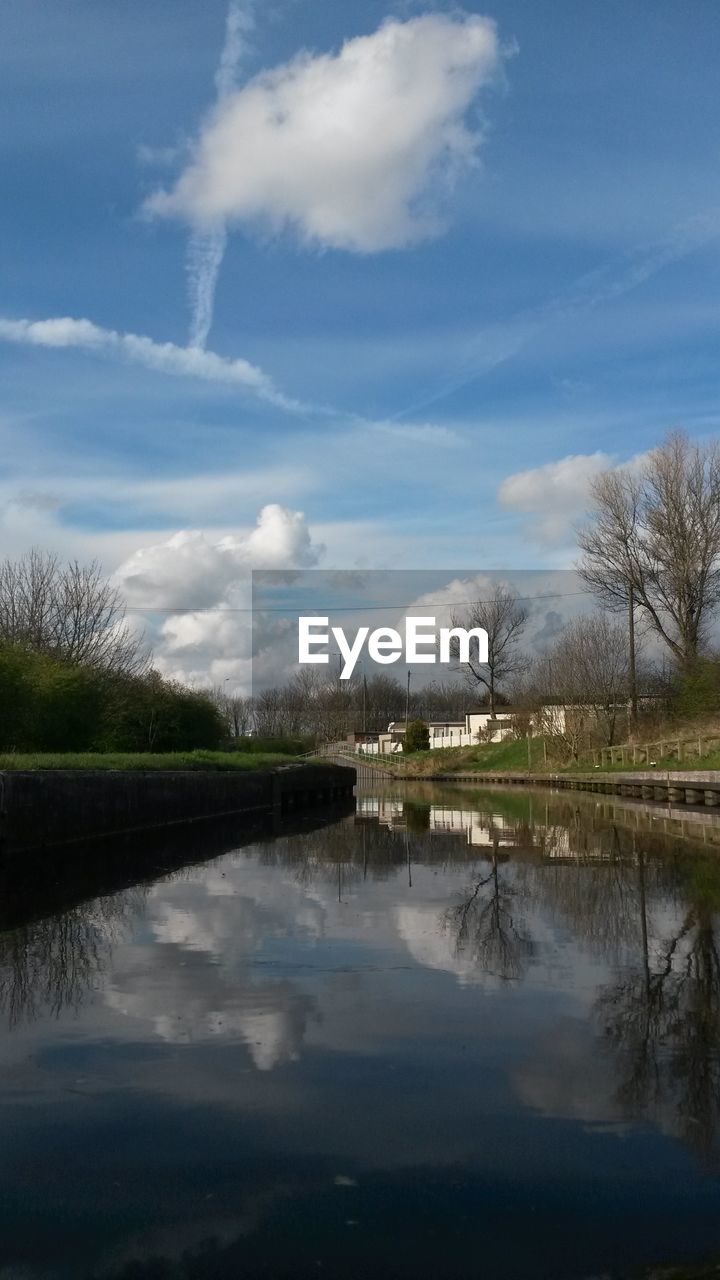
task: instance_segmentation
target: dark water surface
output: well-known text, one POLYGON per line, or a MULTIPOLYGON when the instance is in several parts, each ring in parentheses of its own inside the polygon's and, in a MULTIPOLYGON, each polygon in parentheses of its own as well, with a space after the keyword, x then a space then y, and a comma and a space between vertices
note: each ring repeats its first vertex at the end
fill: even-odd
POLYGON ((690 841, 666 835, 639 809, 613 814, 611 805, 502 791, 442 790, 425 785, 396 797, 361 794, 357 814, 317 831, 243 844, 226 832, 219 848, 202 825, 176 838, 196 864, 118 892, 103 888, 104 847, 93 846, 84 896, 77 869, 63 881, 62 854, 46 855, 53 879, 53 914, 36 891, 23 910, 4 871, 5 897, 17 926, 0 934, 1 1049, 0 1280, 163 1280, 167 1277, 481 1277, 485 1280, 554 1280, 645 1275, 647 1268, 720 1258, 720 854, 717 825, 690 841))

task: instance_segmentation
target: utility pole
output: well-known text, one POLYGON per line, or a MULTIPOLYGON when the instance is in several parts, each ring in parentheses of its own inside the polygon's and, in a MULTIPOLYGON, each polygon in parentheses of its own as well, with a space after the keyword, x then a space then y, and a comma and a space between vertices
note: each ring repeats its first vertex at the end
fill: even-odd
POLYGON ((410 691, 411 672, 408 668, 407 677, 406 706, 405 715, 405 731, 407 735, 409 721, 410 691))
POLYGON ((635 638, 634 599, 634 586, 629 582, 628 597, 628 627, 629 661, 630 725, 632 729, 636 729, 638 716, 635 638))
POLYGON ((367 730, 367 676, 363 668, 363 679, 362 702, 362 726, 363 734, 366 734, 367 730))

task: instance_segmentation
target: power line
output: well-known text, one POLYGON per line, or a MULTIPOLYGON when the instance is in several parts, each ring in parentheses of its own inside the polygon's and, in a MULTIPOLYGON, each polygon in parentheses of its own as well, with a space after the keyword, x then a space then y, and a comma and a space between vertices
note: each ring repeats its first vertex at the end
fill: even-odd
MULTIPOLYGON (((317 613, 322 611, 328 614, 340 614, 352 612, 391 610, 404 610, 418 606, 416 602, 388 604, 377 604, 369 603, 354 606, 338 605, 318 605, 307 602, 300 605, 270 606, 257 605, 240 607, 224 606, 184 606, 174 607, 142 606, 127 606, 128 612, 169 614, 198 613, 245 614, 256 612, 289 614, 302 613, 310 607, 317 613)), ((592 594, 588 589, 571 592, 563 592, 513 597, 518 602, 560 599, 592 594)), ((439 608, 467 608, 471 606, 493 604, 493 599, 486 600, 466 600, 451 602, 440 602, 439 608)), ((434 607, 428 604, 427 608, 434 607)))

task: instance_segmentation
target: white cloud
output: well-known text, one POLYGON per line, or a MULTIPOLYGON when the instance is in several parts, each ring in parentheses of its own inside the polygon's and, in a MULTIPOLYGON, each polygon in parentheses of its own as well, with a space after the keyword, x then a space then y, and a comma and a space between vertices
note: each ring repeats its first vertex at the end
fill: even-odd
POLYGON ((557 461, 510 475, 503 480, 498 490, 498 502, 506 509, 528 518, 532 533, 544 542, 560 543, 568 536, 574 522, 582 518, 585 512, 592 482, 599 474, 616 465, 611 455, 599 451, 588 455, 571 455, 557 461))
POLYGON ((421 616, 425 613, 436 618, 437 627, 450 626, 455 617, 462 614, 464 606, 470 606, 479 600, 490 598, 499 580, 484 574, 479 574, 454 579, 441 588, 425 593, 413 601, 403 616, 401 626, 404 630, 405 620, 408 616, 421 616))
POLYGON ((243 387, 265 401, 285 409, 299 409, 298 403, 289 399, 275 388, 270 378, 260 369, 242 358, 230 359, 196 347, 181 347, 172 343, 159 343, 146 336, 119 332, 101 327, 86 319, 59 317, 40 321, 0 319, 0 341, 60 349, 74 348, 95 352, 114 354, 155 371, 176 376, 182 376, 243 387))
POLYGON ((572 537, 573 526, 587 515, 591 484, 602 472, 613 469, 632 473, 641 471, 648 457, 646 453, 636 454, 624 461, 619 461, 612 455, 598 451, 587 455, 570 455, 560 460, 508 476, 500 484, 497 495, 499 504, 509 510, 528 518, 530 532, 544 542, 551 544, 561 544, 572 537))
POLYGON ((347 41, 337 54, 311 55, 304 52, 285 65, 263 73, 221 101, 204 125, 191 162, 170 192, 157 192, 146 204, 152 214, 181 217, 195 227, 212 227, 223 221, 258 223, 275 231, 289 226, 309 243, 361 252, 403 247, 437 231, 436 194, 459 170, 475 163, 482 133, 468 126, 464 118, 480 88, 496 75, 501 58, 494 22, 481 16, 429 14, 404 22, 389 19, 374 34, 347 41))
POLYGON ((323 548, 314 545, 303 513, 289 510, 276 504, 268 504, 260 512, 255 526, 250 532, 227 535, 214 542, 199 530, 180 531, 162 543, 140 549, 118 568, 115 576, 132 608, 153 605, 159 608, 206 606, 218 603, 243 574, 254 568, 272 569, 310 567, 317 563, 323 548))
POLYGON ((247 687, 250 677, 251 627, 250 571, 254 568, 273 569, 309 568, 316 564, 325 549, 313 541, 303 513, 270 503, 260 511, 255 528, 214 540, 200 530, 180 531, 163 542, 138 549, 116 570, 115 579, 134 617, 147 613, 147 627, 153 638, 155 664, 167 675, 197 683, 219 683, 227 677, 247 687))

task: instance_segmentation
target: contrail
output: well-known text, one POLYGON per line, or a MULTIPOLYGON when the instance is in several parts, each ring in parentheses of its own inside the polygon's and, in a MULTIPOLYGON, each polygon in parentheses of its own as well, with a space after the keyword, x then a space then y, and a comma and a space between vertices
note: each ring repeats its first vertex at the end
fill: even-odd
MULTIPOLYGON (((197 230, 191 235, 186 256, 186 265, 191 316, 189 343, 191 347, 205 349, 212 323, 216 285, 226 246, 227 236, 225 224, 221 222, 214 226, 197 230)), ((236 89, 238 69, 248 46, 248 35, 254 29, 253 0, 230 0, 226 23, 225 39, 215 79, 217 101, 221 102, 236 89)))
POLYGON ((225 41, 215 79, 217 95, 220 101, 236 89, 236 76, 241 61, 248 47, 250 33, 254 28, 254 0, 230 0, 226 23, 225 41))
POLYGON ((225 223, 220 223, 216 228, 193 232, 189 241, 186 256, 186 266, 191 316, 189 346, 202 349, 206 347, 213 317, 215 291, 220 268, 224 255, 227 237, 225 223))

